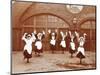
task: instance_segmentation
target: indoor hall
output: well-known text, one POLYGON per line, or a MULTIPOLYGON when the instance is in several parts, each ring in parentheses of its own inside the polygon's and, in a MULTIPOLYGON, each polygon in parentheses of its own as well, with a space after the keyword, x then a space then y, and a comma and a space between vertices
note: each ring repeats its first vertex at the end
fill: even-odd
POLYGON ((54 3, 48 3, 36 2, 12 1, 12 44, 12 73, 21 73, 38 72, 57 71, 61 71, 85 69, 95 69, 96 67, 96 6, 82 5, 77 5, 54 3), (25 33, 29 34, 34 33, 35 36, 36 34, 36 37, 35 41, 31 44, 32 48, 32 58, 31 58, 29 63, 26 62, 26 59, 24 60, 23 52, 25 44, 25 41, 22 40, 22 38, 25 33), (84 46, 85 58, 83 59, 81 64, 80 65, 80 60, 77 56, 77 51, 80 43, 77 41, 81 36, 84 37, 84 33, 86 34, 84 46), (76 53, 73 53, 73 57, 70 57, 71 55, 69 51, 70 51, 70 44, 71 40, 70 31, 73 37, 74 35, 74 41, 76 53), (38 40, 41 41, 42 45, 42 52, 38 55, 34 52, 36 51, 38 46, 36 47, 35 48, 35 44, 38 40), (50 43, 52 33, 54 33, 56 42, 55 44, 55 48, 52 48, 51 44, 50 43), (38 37, 38 33, 42 33, 40 34, 45 36, 41 39, 37 39, 38 37), (62 39, 64 40, 66 45, 63 50, 63 46, 61 43, 62 39), (63 33, 66 37, 63 39, 62 37, 64 36, 62 35, 63 33), (80 37, 77 37, 77 33, 78 33, 80 37))

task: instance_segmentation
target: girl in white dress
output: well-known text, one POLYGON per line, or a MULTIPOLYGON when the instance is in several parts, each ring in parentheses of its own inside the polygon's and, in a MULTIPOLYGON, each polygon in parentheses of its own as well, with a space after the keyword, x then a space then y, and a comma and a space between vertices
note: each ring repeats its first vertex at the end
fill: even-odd
POLYGON ((61 36, 61 40, 60 44, 62 51, 63 54, 66 49, 66 40, 65 42, 67 35, 67 31, 65 35, 64 33, 65 32, 60 31, 61 36))
POLYGON ((70 39, 70 45, 69 52, 71 55, 71 59, 73 56, 73 55, 76 51, 74 39, 76 37, 70 32, 72 31, 69 31, 70 39))
POLYGON ((35 42, 36 39, 34 33, 31 34, 33 35, 26 33, 24 33, 23 37, 22 35, 22 40, 24 40, 25 41, 24 52, 23 51, 24 59, 28 58, 27 59, 27 63, 29 63, 29 59, 32 58, 32 42, 35 42))
POLYGON ((36 38, 33 32, 32 35, 27 33, 24 33, 23 37, 22 35, 22 40, 24 40, 26 44, 25 43, 24 49, 23 56, 24 54, 24 59, 28 58, 27 59, 27 63, 29 63, 29 58, 32 58, 32 42, 35 42, 36 38))
POLYGON ((84 33, 83 36, 80 37, 78 33, 76 31, 75 33, 77 37, 78 43, 79 41, 79 46, 77 50, 78 50, 77 53, 76 58, 77 56, 80 60, 80 65, 82 63, 82 59, 85 58, 85 51, 84 47, 86 36, 88 34, 84 33))
POLYGON ((50 44, 50 48, 53 54, 56 49, 56 45, 57 43, 56 39, 57 33, 56 35, 57 31, 56 29, 55 32, 51 32, 51 30, 48 30, 50 39, 49 38, 50 42, 49 40, 50 44))
POLYGON ((44 38, 45 32, 43 31, 42 33, 38 33, 37 35, 37 39, 35 43, 36 49, 35 50, 35 54, 39 56, 41 55, 39 54, 43 52, 43 48, 42 39, 44 38))

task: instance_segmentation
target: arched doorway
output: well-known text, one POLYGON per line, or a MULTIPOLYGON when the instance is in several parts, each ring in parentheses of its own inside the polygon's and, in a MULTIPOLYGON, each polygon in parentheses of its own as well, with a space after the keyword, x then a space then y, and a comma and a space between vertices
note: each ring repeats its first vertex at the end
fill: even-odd
POLYGON ((85 32, 86 34, 87 32, 86 41, 85 47, 87 51, 96 51, 96 22, 97 21, 93 20, 89 19, 91 20, 87 20, 83 22, 82 23, 80 26, 80 32, 83 33, 85 32))
MULTIPOLYGON (((39 15, 36 15, 29 18, 22 23, 21 24, 21 37, 24 33, 25 32, 30 33, 34 31, 35 30, 38 32, 42 32, 40 31, 44 30, 46 34, 44 39, 43 40, 43 50, 50 50, 49 44, 48 33, 48 29, 49 29, 53 30, 51 31, 58 30, 58 31, 57 35, 58 33, 57 39, 59 36, 59 32, 60 30, 65 31, 67 31, 69 28, 70 27, 69 24, 62 19, 56 16, 49 14, 43 14, 39 15)), ((22 50, 24 45, 22 41, 21 42, 21 49, 19 50, 22 50)), ((59 44, 57 47, 57 50, 59 50, 59 44)), ((58 41, 59 43, 59 40, 58 41)))

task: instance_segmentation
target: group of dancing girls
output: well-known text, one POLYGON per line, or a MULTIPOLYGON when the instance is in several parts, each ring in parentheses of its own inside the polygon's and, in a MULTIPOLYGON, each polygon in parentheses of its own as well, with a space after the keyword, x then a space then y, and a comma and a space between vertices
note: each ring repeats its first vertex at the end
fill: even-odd
MULTIPOLYGON (((68 48, 70 55, 71 53, 71 57, 73 57, 73 54, 76 53, 76 58, 77 56, 80 60, 80 63, 82 63, 82 59, 85 58, 85 54, 84 50, 85 52, 84 46, 86 39, 86 35, 88 34, 84 33, 83 34, 81 37, 78 32, 74 31, 76 32, 73 32, 73 35, 71 31, 67 31, 67 32, 60 31, 61 40, 60 41, 59 46, 61 47, 62 51, 63 54, 66 49, 67 47, 68 45, 69 49, 68 48), (67 40, 69 40, 70 38, 70 41, 69 45, 67 44, 67 40), (77 45, 79 46, 76 46, 75 39, 77 40, 77 45), (68 36, 69 38, 67 38, 68 36)), ((34 50, 36 55, 40 56, 40 53, 44 52, 43 51, 43 43, 42 41, 45 36, 45 32, 44 31, 40 32, 37 33, 35 30, 34 32, 30 34, 26 33, 24 33, 23 37, 22 35, 22 40, 24 40, 25 44, 23 53, 24 57, 24 59, 27 59, 27 63, 29 63, 29 59, 32 58, 32 46, 34 43, 34 50)), ((48 30, 49 36, 49 42, 50 48, 52 52, 53 54, 55 50, 56 50, 57 44, 57 30, 53 31, 52 30, 48 30)))

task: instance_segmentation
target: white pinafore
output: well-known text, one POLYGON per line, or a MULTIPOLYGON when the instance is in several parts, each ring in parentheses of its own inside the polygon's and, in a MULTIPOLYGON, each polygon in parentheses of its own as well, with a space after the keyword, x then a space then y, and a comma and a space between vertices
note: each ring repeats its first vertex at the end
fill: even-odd
POLYGON ((36 41, 35 45, 39 51, 40 50, 42 49, 42 42, 40 41, 36 41))
POLYGON ((63 48, 66 48, 66 44, 65 40, 62 40, 60 44, 63 48))
POLYGON ((84 46, 84 41, 80 41, 79 44, 77 55, 80 51, 85 57, 84 49, 83 44, 84 46))
POLYGON ((25 39, 26 45, 25 43, 24 50, 28 50, 27 51, 30 55, 32 52, 32 39, 26 40, 28 39, 25 39))
POLYGON ((55 36, 52 36, 52 39, 50 40, 50 44, 55 46, 56 45, 56 41, 55 36))
POLYGON ((26 49, 28 53, 31 54, 32 52, 32 42, 35 42, 36 38, 34 34, 35 33, 32 33, 32 37, 30 39, 26 39, 25 37, 25 33, 24 36, 23 35, 22 40, 24 40, 26 44, 25 44, 24 48, 24 52, 26 49))
POLYGON ((75 50, 75 43, 74 42, 70 42, 70 46, 72 50, 75 50))
POLYGON ((66 44, 65 40, 64 40, 66 36, 64 35, 62 35, 62 40, 60 44, 63 48, 66 48, 66 44))

